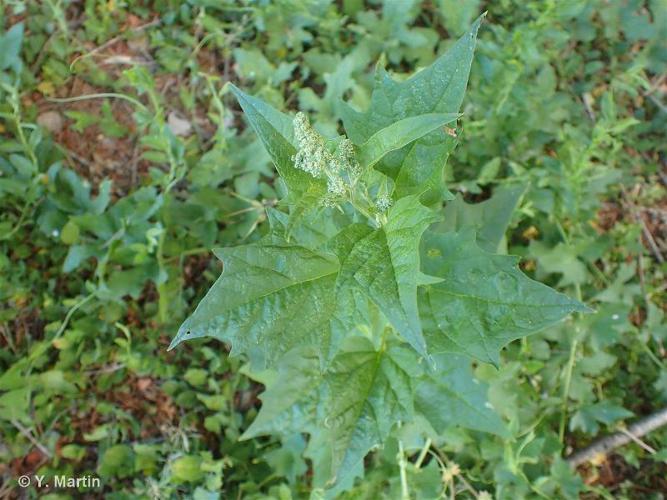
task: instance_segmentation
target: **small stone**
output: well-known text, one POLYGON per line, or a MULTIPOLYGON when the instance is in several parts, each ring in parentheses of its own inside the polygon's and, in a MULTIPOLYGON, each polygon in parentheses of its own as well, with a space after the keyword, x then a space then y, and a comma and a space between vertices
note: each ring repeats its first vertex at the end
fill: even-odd
POLYGON ((185 137, 190 135, 192 131, 192 127, 191 123, 187 120, 179 117, 175 112, 171 112, 168 116, 168 125, 172 133, 177 136, 185 137))
POLYGON ((48 130, 52 133, 57 133, 62 130, 63 124, 63 119, 59 112, 55 111, 47 111, 40 114, 37 118, 37 123, 48 130))

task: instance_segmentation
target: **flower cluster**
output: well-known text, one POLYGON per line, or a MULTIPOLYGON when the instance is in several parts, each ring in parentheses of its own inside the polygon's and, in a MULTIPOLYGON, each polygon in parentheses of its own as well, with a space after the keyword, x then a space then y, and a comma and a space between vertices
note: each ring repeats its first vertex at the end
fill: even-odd
POLYGON ((386 218, 385 213, 391 207, 392 201, 390 196, 383 190, 374 197, 370 197, 368 187, 362 179, 362 170, 356 156, 354 145, 349 139, 345 138, 339 141, 335 150, 328 148, 325 140, 310 124, 305 114, 298 112, 293 122, 295 139, 297 143, 297 152, 292 158, 296 168, 304 171, 316 178, 325 179, 327 183, 327 192, 320 201, 324 206, 335 207, 345 200, 349 201, 353 206, 376 224, 381 224, 386 218))
POLYGON ((390 197, 386 194, 383 194, 378 196, 375 202, 376 209, 380 212, 385 212, 391 207, 392 203, 392 201, 390 197))
POLYGON ((295 167, 304 171, 315 177, 326 179, 329 198, 336 198, 345 196, 355 185, 361 173, 361 169, 356 158, 352 142, 346 138, 341 141, 335 153, 331 153, 327 148, 324 139, 310 124, 305 114, 299 112, 294 119, 294 132, 298 147, 297 153, 293 158, 295 167))
POLYGON ((349 177, 351 181, 356 181, 361 174, 361 168, 357 160, 352 142, 346 138, 342 140, 337 152, 337 157, 338 163, 342 169, 349 177))
POLYGON ((322 177, 326 169, 327 165, 331 160, 331 155, 326 148, 324 140, 311 126, 305 114, 300 112, 296 116, 293 123, 295 138, 298 144, 298 150, 293 159, 296 168, 303 170, 315 177, 322 177))

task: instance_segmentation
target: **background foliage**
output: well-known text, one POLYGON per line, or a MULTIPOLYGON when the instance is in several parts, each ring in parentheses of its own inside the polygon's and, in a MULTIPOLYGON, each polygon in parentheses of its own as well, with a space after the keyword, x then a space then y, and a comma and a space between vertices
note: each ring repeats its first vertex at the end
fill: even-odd
MULTIPOLYGON (((525 191, 502 248, 521 257, 524 272, 593 306, 598 314, 581 316, 511 345, 501 353, 500 370, 480 364, 474 375, 490 384, 489 399, 510 429, 523 436, 516 442, 453 427, 430 433, 436 454, 420 457, 424 437, 408 426, 402 431, 411 495, 430 499, 455 489, 463 498, 488 495, 500 498, 532 496, 656 498, 667 489, 667 435, 663 430, 644 438, 655 454, 632 443, 605 461, 573 472, 561 458, 624 423, 666 405, 667 399, 665 283, 667 232, 665 91, 667 8, 663 1, 384 1, 177 2, 5 1, 2 7, 4 34, 0 40, 0 495, 19 495, 15 479, 22 474, 99 474, 110 497, 297 498, 309 496, 311 480, 303 438, 237 440, 257 414, 262 385, 245 377, 244 360, 227 357, 222 344, 211 341, 166 352, 171 336, 221 270, 208 249, 256 240, 266 230, 265 208, 276 203, 272 165, 224 84, 229 80, 281 109, 304 110, 330 135, 339 129, 341 96, 362 110, 369 104, 373 61, 381 57, 396 79, 430 63, 486 9, 454 154, 447 165, 448 187, 471 204, 520 185, 525 191)), ((390 443, 370 457, 370 473, 348 496, 353 499, 400 496, 396 443, 390 443)), ((50 498, 76 496, 76 491, 59 491, 50 498)))

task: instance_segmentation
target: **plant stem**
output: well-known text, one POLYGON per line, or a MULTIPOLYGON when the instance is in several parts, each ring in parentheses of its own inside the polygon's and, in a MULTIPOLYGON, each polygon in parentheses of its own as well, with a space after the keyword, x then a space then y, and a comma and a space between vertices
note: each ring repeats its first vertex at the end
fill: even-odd
POLYGON ((76 311, 84 305, 90 300, 94 297, 94 294, 89 294, 71 307, 67 313, 61 325, 56 333, 53 338, 52 341, 60 337, 66 328, 71 318, 76 311))
POLYGON ((664 369, 665 367, 663 363, 655 354, 651 349, 650 346, 644 343, 641 343, 641 344, 643 348, 647 353, 649 357, 660 369, 664 369))
POLYGON ((124 94, 107 92, 103 93, 97 93, 87 94, 66 98, 46 98, 46 101, 58 103, 67 103, 85 100, 103 98, 116 98, 125 100, 135 105, 145 111, 147 110, 145 105, 136 99, 124 94))
POLYGON ((560 423, 559 428, 559 440, 562 444, 564 440, 565 427, 567 419, 569 394, 576 353, 578 346, 578 339, 574 339, 571 346, 565 377, 565 383, 563 391, 563 397, 560 423))
POLYGON ((425 443, 415 463, 415 467, 418 469, 420 468, 432 444, 432 440, 429 438, 427 438, 425 443))
MULTIPOLYGON (((579 344, 579 340, 575 337, 571 345, 565 376, 565 384, 563 389, 561 415, 559 426, 559 441, 563 444, 568 412, 568 403, 572 377, 577 351, 579 344)), ((559 221, 555 220, 556 225, 561 236, 566 246, 570 246, 570 241, 568 235, 559 221)), ((574 285, 578 302, 582 302, 582 294, 580 285, 578 283, 574 285)), ((575 336, 578 334, 578 329, 575 325, 575 336)), ((577 313, 575 317, 581 316, 577 313)))
POLYGON ((400 472, 401 488, 401 500, 410 500, 409 488, 408 486, 406 468, 407 462, 405 456, 403 445, 401 440, 398 441, 399 447, 399 460, 398 460, 400 472))

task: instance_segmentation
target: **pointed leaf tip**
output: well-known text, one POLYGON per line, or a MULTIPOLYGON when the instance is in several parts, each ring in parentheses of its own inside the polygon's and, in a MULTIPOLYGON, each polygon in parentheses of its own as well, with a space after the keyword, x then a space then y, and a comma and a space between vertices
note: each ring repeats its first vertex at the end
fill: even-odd
POLYGON ((167 349, 167 351, 171 351, 172 350, 178 345, 181 343, 182 339, 180 335, 181 334, 177 334, 172 340, 167 349))
POLYGON ((597 311, 588 305, 577 300, 573 300, 573 311, 571 312, 577 312, 587 314, 592 314, 597 313, 597 311))
POLYGON ((420 313, 427 343, 434 352, 447 352, 462 353, 499 366, 499 351, 511 341, 531 334, 557 323, 573 312, 589 310, 585 305, 525 276, 517 266, 517 259, 509 256, 491 254, 482 250, 476 243, 474 229, 463 229, 459 232, 439 233, 426 232, 423 240, 422 251, 423 273, 443 278, 443 282, 422 288, 420 295, 420 313))
POLYGON ((166 351, 170 351, 177 347, 180 344, 185 341, 190 334, 190 328, 185 326, 189 322, 187 321, 181 325, 178 330, 176 334, 169 345, 166 351))
POLYGON ((184 340, 183 336, 179 329, 179 331, 170 342, 169 347, 167 347, 167 352, 172 351, 184 340))

